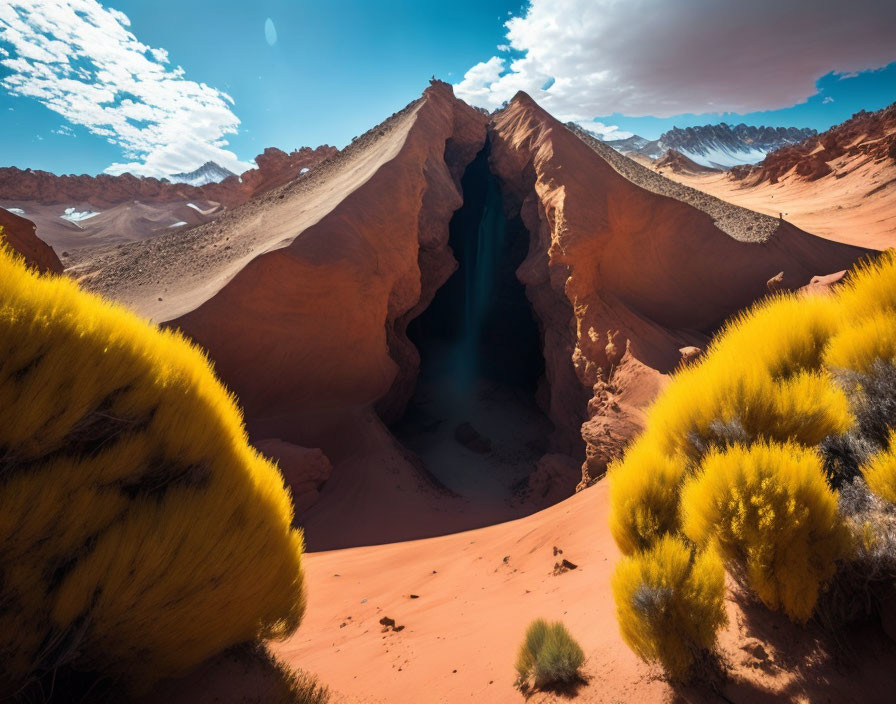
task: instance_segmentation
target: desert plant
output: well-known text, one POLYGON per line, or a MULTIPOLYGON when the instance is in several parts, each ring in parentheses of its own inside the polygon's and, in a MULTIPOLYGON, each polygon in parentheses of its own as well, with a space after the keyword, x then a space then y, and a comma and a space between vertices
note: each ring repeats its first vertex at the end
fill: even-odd
POLYGON ((296 630, 304 610, 301 531, 292 527, 292 504, 278 469, 250 446, 235 399, 218 382, 205 355, 176 332, 159 330, 118 305, 86 293, 66 277, 39 277, 6 249, 0 253, 0 506, 0 692, 23 692, 68 669, 117 679, 123 687, 140 688, 161 677, 181 672, 228 646, 260 637, 282 637, 296 630))
POLYGON ((621 633, 627 644, 646 662, 659 662, 674 680, 690 680, 694 665, 715 649, 717 632, 726 622, 724 607, 724 570, 720 557, 712 550, 696 553, 679 537, 667 535, 658 540, 649 550, 623 558, 617 565, 612 581, 612 586, 621 633))
POLYGON ((864 478, 871 491, 892 504, 896 504, 896 430, 890 436, 888 449, 877 454, 862 468, 864 478))
POLYGON ((678 490, 685 473, 685 464, 680 458, 670 457, 657 448, 649 436, 645 435, 633 444, 626 453, 625 461, 612 463, 608 469, 611 496, 610 515, 610 528, 616 542, 624 554, 630 554, 647 548, 665 534, 676 531, 679 525, 678 506, 678 490))
POLYGON ((574 682, 581 678, 580 671, 585 659, 583 650, 561 622, 549 623, 542 619, 536 619, 529 626, 519 651, 515 667, 518 675, 517 686, 525 692, 531 688, 545 689, 574 682))
POLYGON ((837 508, 837 496, 826 484, 820 456, 816 451, 795 444, 757 443, 750 446, 738 445, 708 454, 701 464, 700 472, 686 483, 682 490, 683 532, 700 547, 717 545, 736 575, 743 574, 749 586, 770 609, 782 608, 792 620, 804 622, 812 615, 821 588, 834 574, 837 561, 849 553, 849 537, 837 508))
POLYGON ((670 552, 669 540, 681 540, 679 553, 696 545, 701 555, 717 549, 735 576, 740 577, 770 606, 783 608, 796 622, 808 619, 822 594, 826 603, 874 603, 879 593, 896 594, 896 584, 886 584, 895 561, 891 513, 874 510, 860 516, 849 514, 835 492, 841 488, 851 496, 858 481, 886 499, 896 498, 896 452, 891 435, 896 425, 896 251, 861 264, 832 296, 779 295, 766 299, 727 323, 698 362, 678 371, 647 413, 645 431, 610 468, 610 528, 624 557, 617 580, 617 604, 625 638, 644 658, 660 660, 675 677, 690 660, 673 654, 689 651, 680 644, 693 642, 687 622, 666 621, 664 629, 651 627, 641 611, 631 606, 639 583, 652 585, 637 603, 651 603, 668 594, 660 578, 647 579, 661 544, 670 552))
POLYGON ((821 596, 817 609, 821 623, 836 635, 844 625, 870 617, 880 616, 887 601, 893 599, 896 586, 896 507, 871 492, 861 476, 857 476, 840 488, 838 505, 852 537, 853 553, 849 560, 841 561, 828 589, 821 596))

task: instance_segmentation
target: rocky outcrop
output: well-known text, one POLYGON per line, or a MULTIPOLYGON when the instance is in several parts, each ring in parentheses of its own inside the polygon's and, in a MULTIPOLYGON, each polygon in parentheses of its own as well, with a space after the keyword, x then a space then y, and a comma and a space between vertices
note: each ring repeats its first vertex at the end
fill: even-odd
POLYGON ((668 169, 676 173, 686 173, 690 174, 705 173, 709 173, 719 171, 719 169, 708 167, 697 163, 676 150, 670 149, 656 162, 655 167, 661 174, 663 169, 668 169))
POLYGON ((786 176, 792 174, 802 180, 813 181, 835 173, 838 178, 871 162, 896 162, 896 102, 885 109, 875 112, 860 111, 844 122, 817 136, 810 137, 797 144, 778 149, 769 154, 761 163, 754 167, 739 167, 731 173, 735 179, 744 181, 746 186, 765 182, 776 183, 786 176), (836 159, 850 162, 848 169, 838 169, 833 163, 836 159))
POLYGON ((212 201, 231 207, 244 203, 254 195, 292 180, 298 176, 303 168, 312 168, 339 151, 334 147, 324 145, 313 149, 305 147, 289 154, 274 148, 268 148, 256 158, 257 168, 246 171, 239 177, 230 177, 219 183, 211 183, 200 187, 151 178, 137 177, 127 173, 118 176, 58 175, 43 171, 10 167, 0 168, 0 200, 23 203, 60 204, 86 203, 101 209, 136 200, 155 202, 166 202, 200 200, 212 201))
POLYGON ((294 510, 296 514, 302 513, 315 503, 319 497, 319 491, 332 474, 332 464, 320 449, 302 447, 276 439, 265 439, 255 443, 256 447, 266 456, 276 461, 293 498, 294 510))
POLYGON ((209 224, 128 245, 80 272, 93 288, 136 307, 142 314, 180 329, 209 352, 219 375, 236 394, 245 410, 250 435, 323 450, 335 468, 322 493, 326 499, 302 516, 309 538, 316 547, 364 543, 372 534, 359 534, 354 525, 380 525, 380 540, 425 536, 434 508, 417 490, 438 492, 392 437, 372 410, 378 405, 383 416, 399 413, 414 387, 420 358, 405 334, 407 322, 423 310, 457 265, 448 246, 450 218, 462 203, 460 176, 485 144, 487 117, 455 98, 449 85, 436 82, 414 103, 358 139, 337 156, 301 178, 271 190, 209 224), (356 519, 342 531, 333 529, 333 511, 356 519), (396 511, 394 524, 383 520, 382 511, 396 511))
POLYGON ((702 347, 726 318, 766 294, 765 281, 783 269, 783 284, 794 289, 808 282, 815 272, 847 268, 866 251, 816 238, 783 221, 760 241, 739 240, 716 227, 712 216, 692 203, 642 188, 624 176, 593 147, 520 93, 494 118, 490 128, 492 170, 498 175, 509 208, 517 209, 531 236, 530 254, 517 272, 544 330, 546 373, 551 390, 547 410, 569 452, 575 450, 579 431, 587 444, 582 485, 603 474, 608 460, 617 453, 641 424, 640 414, 667 373, 679 365, 681 347, 702 347))
POLYGON ((21 254, 29 264, 43 271, 54 273, 61 273, 63 269, 61 262, 52 248, 36 236, 34 223, 4 209, 0 208, 0 241, 5 241, 14 250, 21 254))

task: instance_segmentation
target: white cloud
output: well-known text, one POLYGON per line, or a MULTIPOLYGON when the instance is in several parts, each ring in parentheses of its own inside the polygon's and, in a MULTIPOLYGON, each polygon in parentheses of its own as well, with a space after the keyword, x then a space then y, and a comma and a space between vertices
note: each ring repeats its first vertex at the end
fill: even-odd
POLYGON ((829 104, 834 102, 834 98, 830 96, 826 96, 822 101, 822 104, 829 104))
POLYGON ((185 70, 168 66, 168 51, 143 45, 128 29, 130 21, 122 12, 101 6, 96 0, 5 0, 0 6, 0 41, 4 42, 6 55, 0 62, 10 73, 0 83, 12 94, 36 99, 68 120, 122 147, 127 163, 112 164, 106 171, 115 174, 127 171, 138 175, 161 176, 193 169, 210 159, 239 174, 250 166, 228 150, 225 135, 235 133, 240 123, 232 109, 233 101, 227 94, 204 84, 185 79, 185 70))
POLYGON ((746 4, 713 0, 627 0, 531 0, 523 16, 514 16, 505 23, 507 44, 522 56, 512 61, 497 55, 472 67, 455 89, 458 96, 476 105, 493 109, 523 89, 561 120, 580 120, 613 113, 664 117, 691 112, 746 112, 787 107, 802 102, 816 93, 815 81, 832 71, 844 75, 880 67, 896 60, 896 15, 891 0, 816 0, 809 12, 803 3, 757 0, 746 4), (548 92, 540 89, 551 76, 556 79, 548 92))
POLYGON ((61 125, 60 127, 54 130, 50 130, 55 134, 66 136, 75 136, 74 131, 67 125, 61 125))
POLYGON ((595 134, 604 140, 612 140, 625 139, 634 135, 634 133, 620 129, 617 125, 607 125, 598 121, 588 120, 580 120, 576 123, 585 130, 595 134))

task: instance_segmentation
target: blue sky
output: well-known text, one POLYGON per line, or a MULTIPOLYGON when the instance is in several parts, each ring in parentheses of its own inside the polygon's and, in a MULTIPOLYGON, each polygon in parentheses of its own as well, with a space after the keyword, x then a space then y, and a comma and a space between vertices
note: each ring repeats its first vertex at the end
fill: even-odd
POLYGON ((855 0, 841 17, 836 3, 820 0, 821 11, 791 17, 770 0, 756 0, 746 15, 735 9, 707 13, 707 0, 682 0, 672 18, 661 0, 639 0, 624 4, 634 15, 609 0, 458 0, 452 3, 346 0, 318 3, 290 0, 200 2, 193 0, 4 0, 0 13, 0 163, 64 173, 134 172, 157 175, 193 168, 210 158, 238 171, 269 145, 287 150, 326 143, 342 146, 418 96, 432 74, 455 84, 458 95, 491 109, 522 87, 560 118, 588 122, 596 117, 610 138, 631 131, 653 139, 667 128, 720 121, 825 128, 861 109, 879 109, 896 99, 896 13, 887 1, 855 0), (771 40, 788 40, 787 51, 778 52, 771 40), (751 14, 768 14, 753 30, 751 14), (864 16, 864 24, 851 23, 850 15, 864 16))

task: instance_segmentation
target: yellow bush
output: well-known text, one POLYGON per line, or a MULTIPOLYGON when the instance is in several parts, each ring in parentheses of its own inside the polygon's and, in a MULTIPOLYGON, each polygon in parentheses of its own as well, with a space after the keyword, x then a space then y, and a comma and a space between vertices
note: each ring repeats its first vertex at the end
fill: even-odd
MULTIPOLYGON (((896 407, 896 251, 890 251, 852 271, 846 284, 831 296, 782 295, 769 298, 731 320, 715 338, 699 362, 676 373, 647 414, 645 431, 610 469, 610 528, 624 554, 620 591, 628 595, 656 549, 675 537, 691 539, 700 550, 718 550, 730 566, 737 567, 768 606, 784 609, 793 620, 805 621, 816 607, 821 586, 833 577, 838 559, 849 560, 831 585, 840 600, 879 601, 878 579, 842 581, 841 576, 862 570, 860 557, 831 486, 842 486, 852 506, 849 521, 874 520, 864 483, 853 482, 861 467, 869 488, 896 503, 896 448, 896 407)), ((670 635, 639 622, 630 610, 619 609, 627 639, 640 654, 676 651, 665 639, 685 638, 686 630, 670 635)), ((667 657, 668 666, 680 669, 682 661, 667 657)))
POLYGON ((848 532, 838 512, 836 494, 827 486, 819 453, 794 444, 758 443, 748 447, 736 445, 726 450, 713 451, 703 459, 699 473, 685 483, 681 495, 683 532, 700 547, 718 545, 725 559, 742 569, 751 587, 770 609, 783 608, 791 619, 804 623, 812 614, 822 585, 834 575, 837 561, 847 554, 849 543, 848 532))
POLYGON ((889 249, 873 260, 864 262, 852 270, 844 286, 837 293, 837 304, 841 317, 845 320, 852 321, 868 317, 880 312, 896 312, 896 250, 889 249))
POLYGON ((892 504, 896 504, 896 433, 891 433, 890 437, 889 448, 873 457, 866 466, 861 469, 869 489, 882 498, 892 504))
POLYGON ((866 318, 855 320, 845 321, 841 330, 831 339, 824 356, 825 365, 831 370, 851 370, 865 374, 871 371, 876 360, 892 361, 896 355, 896 314, 889 312, 876 312, 866 318))
POLYGON ((126 685, 140 687, 162 676, 182 671, 230 645, 259 637, 281 637, 296 629, 304 611, 301 532, 292 528, 292 505, 279 471, 250 446, 236 402, 216 379, 205 356, 175 332, 157 330, 122 307, 81 291, 75 283, 63 277, 39 277, 5 249, 0 252, 0 605, 0 691, 8 691, 65 665, 124 679, 126 685))
POLYGON ((668 535, 659 539, 650 550, 623 558, 617 565, 612 581, 612 585, 621 633, 627 644, 644 660, 659 662, 674 679, 686 679, 692 666, 702 651, 713 651, 717 632, 726 622, 724 607, 724 569, 719 556, 712 550, 704 551, 694 556, 691 549, 680 538, 668 535))
POLYGON ((625 462, 611 464, 608 470, 611 500, 610 507, 610 528, 616 542, 626 555, 647 548, 661 536, 678 530, 678 490, 685 473, 684 463, 666 455, 657 449, 648 436, 644 436, 628 449, 625 462))

